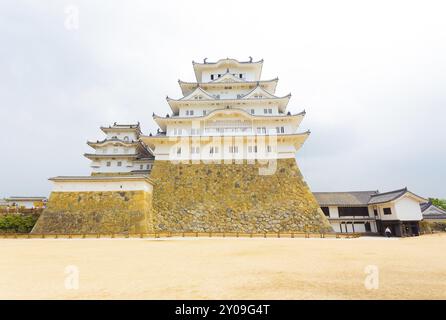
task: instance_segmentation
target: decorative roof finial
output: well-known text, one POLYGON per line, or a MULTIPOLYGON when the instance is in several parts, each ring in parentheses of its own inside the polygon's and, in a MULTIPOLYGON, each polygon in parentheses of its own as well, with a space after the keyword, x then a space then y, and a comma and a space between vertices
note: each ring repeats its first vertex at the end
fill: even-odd
POLYGON ((251 56, 249 56, 249 60, 250 58, 249 62, 251 63, 253 61, 253 57, 251 56))
POLYGON ((205 63, 207 63, 207 59, 209 58, 204 58, 203 61, 203 63, 207 64, 205 63))

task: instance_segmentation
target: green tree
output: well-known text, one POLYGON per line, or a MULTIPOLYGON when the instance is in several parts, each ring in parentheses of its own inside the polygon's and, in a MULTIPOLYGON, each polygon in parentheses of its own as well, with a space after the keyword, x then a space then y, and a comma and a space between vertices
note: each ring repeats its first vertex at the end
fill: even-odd
POLYGON ((435 206, 442 209, 446 210, 446 199, 431 198, 427 199, 435 206))

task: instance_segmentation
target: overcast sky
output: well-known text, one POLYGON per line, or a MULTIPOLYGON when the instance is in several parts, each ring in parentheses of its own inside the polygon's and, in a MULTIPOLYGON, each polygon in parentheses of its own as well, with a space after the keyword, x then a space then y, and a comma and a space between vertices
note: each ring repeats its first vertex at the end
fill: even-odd
POLYGON ((194 81, 191 61, 215 61, 224 57, 264 59, 263 79, 279 77, 277 95, 293 93, 288 108, 291 112, 308 111, 301 127, 302 131, 310 129, 312 133, 296 157, 302 172, 312 191, 390 190, 406 186, 420 196, 446 197, 446 7, 439 1, 224 1, 99 1, 1 0, 0 5, 0 101, 1 135, 0 197, 14 195, 48 195, 52 187, 47 178, 59 175, 86 175, 90 173, 89 161, 81 155, 89 150, 86 141, 104 138, 98 126, 121 122, 141 122, 145 135, 158 129, 150 115, 171 112, 164 97, 182 97, 177 80, 194 81))

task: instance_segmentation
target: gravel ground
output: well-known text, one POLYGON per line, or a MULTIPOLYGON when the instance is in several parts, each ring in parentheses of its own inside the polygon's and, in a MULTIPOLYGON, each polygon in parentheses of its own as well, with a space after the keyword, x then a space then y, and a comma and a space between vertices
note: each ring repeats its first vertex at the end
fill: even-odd
POLYGON ((446 233, 403 239, 391 239, 367 237, 355 239, 292 239, 232 238, 141 239, 0 239, 0 299, 7 299, 446 299, 446 233))

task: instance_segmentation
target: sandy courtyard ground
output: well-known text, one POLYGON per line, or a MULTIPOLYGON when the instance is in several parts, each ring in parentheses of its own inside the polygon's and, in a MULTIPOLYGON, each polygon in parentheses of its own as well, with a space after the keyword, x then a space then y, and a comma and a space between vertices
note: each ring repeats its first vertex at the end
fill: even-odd
POLYGON ((270 239, 254 238, 230 239, 198 238, 149 240, 144 239, 0 239, 0 299, 94 299, 328 299, 446 299, 446 235, 430 235, 404 239, 365 238, 353 239, 270 239), (378 278, 378 289, 367 289, 364 282, 375 286, 378 278), (75 278, 78 270, 78 289, 66 289, 77 285, 75 278))

